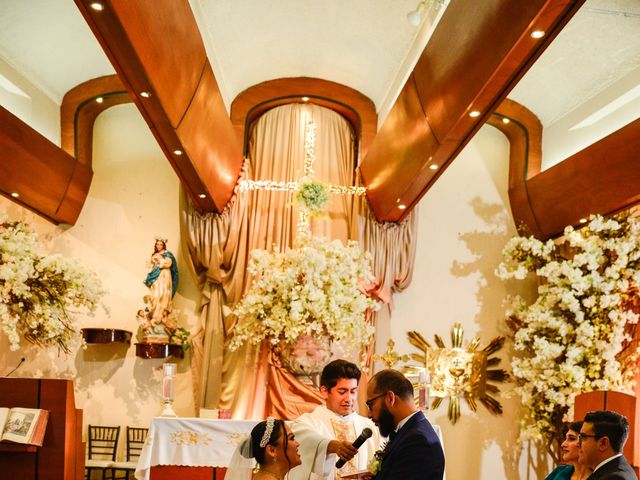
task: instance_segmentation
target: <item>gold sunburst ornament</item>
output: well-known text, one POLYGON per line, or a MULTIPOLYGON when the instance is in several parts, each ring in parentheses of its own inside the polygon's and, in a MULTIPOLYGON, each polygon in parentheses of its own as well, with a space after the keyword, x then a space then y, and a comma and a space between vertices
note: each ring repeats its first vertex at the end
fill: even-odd
POLYGON ((443 340, 437 335, 433 336, 437 348, 432 347, 418 331, 410 331, 407 335, 411 344, 422 352, 411 354, 411 358, 424 366, 431 376, 430 396, 435 397, 430 408, 437 409, 445 398, 449 397, 448 417, 454 425, 460 416, 460 403, 463 398, 472 411, 476 412, 478 399, 492 414, 502 414, 502 405, 493 395, 499 393, 499 388, 490 382, 503 382, 509 379, 508 373, 503 369, 491 368, 499 364, 500 358, 491 356, 503 347, 505 337, 497 336, 483 349, 479 350, 480 342, 479 336, 474 338, 463 348, 464 331, 460 323, 455 323, 451 330, 451 348, 446 347, 443 340))

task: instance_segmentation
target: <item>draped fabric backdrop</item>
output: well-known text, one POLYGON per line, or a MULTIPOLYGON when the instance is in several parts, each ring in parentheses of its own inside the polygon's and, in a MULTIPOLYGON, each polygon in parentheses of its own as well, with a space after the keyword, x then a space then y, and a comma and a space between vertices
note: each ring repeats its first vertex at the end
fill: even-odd
MULTIPOLYGON (((240 300, 250 281, 246 269, 251 249, 282 250, 294 246, 298 216, 292 192, 260 191, 237 192, 221 214, 199 215, 184 198, 181 219, 182 232, 201 291, 200 330, 194 335, 192 365, 196 403, 199 407, 231 409, 234 418, 263 418, 268 414, 291 419, 322 401, 319 392, 301 383, 279 364, 278 360, 264 344, 260 347, 246 346, 233 353, 224 348, 236 320, 229 309, 240 300)), ((330 110, 310 104, 290 104, 269 110, 255 123, 250 134, 249 156, 245 161, 241 178, 258 180, 295 181, 304 176, 304 147, 306 126, 310 119, 316 123, 315 162, 315 178, 327 183, 353 185, 355 176, 354 139, 350 126, 341 116, 330 110)), ((311 228, 314 235, 345 241, 361 235, 361 245, 374 254, 374 272, 379 280, 371 292, 388 301, 392 289, 402 289, 410 282, 414 254, 413 235, 415 228, 413 219, 400 225, 386 226, 378 224, 368 211, 366 200, 334 195, 329 206, 327 216, 312 220, 311 228)))

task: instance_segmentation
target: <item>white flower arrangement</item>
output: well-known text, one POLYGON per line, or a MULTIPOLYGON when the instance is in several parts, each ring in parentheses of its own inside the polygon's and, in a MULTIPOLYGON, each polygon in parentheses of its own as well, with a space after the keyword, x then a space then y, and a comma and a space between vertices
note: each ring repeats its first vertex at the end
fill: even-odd
POLYGON ((77 334, 77 329, 71 315, 75 309, 93 314, 104 292, 100 281, 94 272, 73 259, 66 258, 56 254, 42 255, 36 253, 40 248, 37 238, 22 222, 11 221, 5 216, 0 216, 0 327, 9 339, 10 349, 14 351, 20 349, 20 338, 42 347, 56 346, 61 350, 69 354, 72 341, 77 334))
POLYGON ((546 440, 550 446, 562 421, 572 416, 572 408, 576 394, 596 390, 614 390, 629 391, 633 386, 632 371, 621 364, 620 354, 630 339, 625 327, 638 322, 638 313, 633 311, 630 295, 640 285, 640 221, 634 216, 624 215, 605 220, 600 216, 592 216, 588 225, 577 231, 570 227, 565 228, 565 238, 572 253, 569 258, 561 258, 553 241, 544 243, 534 238, 514 238, 507 243, 503 252, 503 261, 495 272, 502 279, 523 279, 530 271, 543 278, 538 287, 538 298, 529 306, 520 297, 512 298, 508 324, 514 333, 514 346, 518 356, 512 360, 512 368, 525 413, 521 423, 521 439, 546 440))
POLYGON ((359 287, 374 280, 370 268, 370 256, 359 248, 357 242, 351 241, 345 246, 338 239, 330 242, 325 239, 305 236, 299 246, 283 253, 252 250, 248 270, 254 277, 252 284, 233 312, 238 316, 239 320, 234 329, 229 348, 233 351, 248 342, 255 345, 268 338, 273 346, 282 341, 290 344, 303 334, 328 336, 332 341, 343 341, 353 347, 359 348, 368 343, 374 329, 365 320, 366 309, 377 309, 377 303, 363 293, 359 287))
POLYGON ((330 199, 330 195, 328 189, 325 185, 310 178, 303 178, 300 182, 297 190, 295 196, 296 203, 312 215, 318 215, 324 212, 326 206, 330 199))

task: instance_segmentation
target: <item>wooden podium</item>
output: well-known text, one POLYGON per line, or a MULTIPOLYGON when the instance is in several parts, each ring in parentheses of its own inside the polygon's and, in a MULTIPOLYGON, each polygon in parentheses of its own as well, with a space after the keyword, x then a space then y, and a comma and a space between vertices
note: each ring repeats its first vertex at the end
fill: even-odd
POLYGON ((625 457, 632 466, 638 475, 640 464, 640 402, 636 396, 630 395, 624 393, 611 391, 595 391, 577 395, 575 399, 574 416, 575 421, 579 421, 583 420, 586 414, 591 411, 606 410, 614 411, 625 416, 629 422, 630 430, 628 438, 623 451, 625 457))
POLYGON ((71 380, 12 378, 0 377, 0 407, 15 407, 49 409, 50 415, 42 447, 31 446, 0 441, 0 470, 3 478, 19 480, 80 480, 84 478, 84 445, 82 441, 82 411, 75 408, 73 385, 71 380))

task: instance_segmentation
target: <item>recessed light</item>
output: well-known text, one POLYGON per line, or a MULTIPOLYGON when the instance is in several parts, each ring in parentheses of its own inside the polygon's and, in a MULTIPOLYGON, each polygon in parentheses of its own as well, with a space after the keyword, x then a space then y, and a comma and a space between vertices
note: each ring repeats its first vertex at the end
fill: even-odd
POLYGON ((200 196, 198 197, 202 199, 206 198, 206 194, 202 193, 197 196, 200 196))
POLYGON ((429 169, 433 170, 437 170, 439 168, 437 164, 431 164, 429 167, 429 169))
POLYGON ((579 221, 579 223, 584 224, 588 222, 588 219, 586 218, 580 218, 579 221))
POLYGON ((146 91, 142 91, 141 93, 140 91, 140 96, 144 98, 149 98, 151 96, 150 92, 146 91))
POLYGON ((19 197, 19 193, 17 192, 12 192, 11 195, 13 198, 17 198, 19 197))
POLYGON ((97 97, 96 100, 97 103, 102 104, 104 100, 104 98, 102 97, 97 97))
POLYGON ((406 209, 406 205, 404 204, 399 204, 398 207, 401 211, 402 210, 406 209))
POLYGON ((90 6, 91 8, 96 11, 102 11, 104 10, 104 6, 100 3, 98 2, 94 2, 90 4, 90 6))
POLYGON ((469 116, 473 118, 481 116, 480 115, 480 111, 474 110, 469 113, 469 116))
POLYGON ((305 96, 303 98, 302 96, 302 100, 305 102, 308 102, 309 101, 309 97, 305 96))
POLYGON ((508 124, 510 123, 510 119, 505 117, 502 120, 502 121, 504 124, 508 124))
POLYGON ((183 154, 182 150, 177 149, 173 151, 174 154, 178 156, 181 156, 183 154))
POLYGON ((535 30, 530 34, 532 38, 537 39, 542 38, 545 34, 545 32, 541 30, 535 30))

